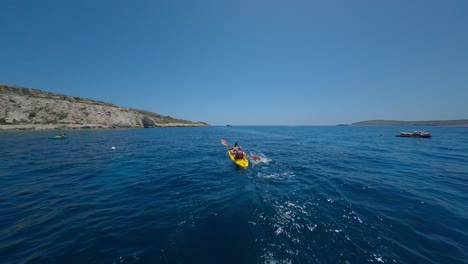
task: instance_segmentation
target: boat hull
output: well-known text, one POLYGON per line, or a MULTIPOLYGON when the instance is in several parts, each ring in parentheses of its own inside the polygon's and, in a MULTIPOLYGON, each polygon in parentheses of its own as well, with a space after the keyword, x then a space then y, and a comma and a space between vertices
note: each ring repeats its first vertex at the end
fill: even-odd
POLYGON ((52 136, 54 137, 49 137, 49 139, 66 139, 69 137, 65 136, 52 136))
POLYGON ((228 155, 232 162, 236 164, 238 166, 243 168, 247 168, 249 166, 249 162, 247 158, 245 157, 242 159, 235 159, 234 155, 232 154, 230 150, 227 151, 228 155))
POLYGON ((414 132, 402 132, 399 134, 395 136, 398 137, 405 137, 422 138, 430 138, 431 136, 431 134, 425 132, 421 132, 418 131, 414 132))

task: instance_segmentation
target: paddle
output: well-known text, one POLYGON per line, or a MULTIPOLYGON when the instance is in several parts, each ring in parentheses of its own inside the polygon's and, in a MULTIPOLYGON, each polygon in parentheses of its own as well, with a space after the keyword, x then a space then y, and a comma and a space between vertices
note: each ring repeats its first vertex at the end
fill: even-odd
MULTIPOLYGON (((221 144, 223 145, 231 148, 231 146, 223 139, 221 139, 221 144)), ((252 157, 251 155, 252 159, 256 161, 260 160, 260 157, 252 155, 252 157)))
POLYGON ((228 147, 232 147, 228 144, 227 143, 224 139, 223 139, 221 139, 221 144, 222 144, 228 147))

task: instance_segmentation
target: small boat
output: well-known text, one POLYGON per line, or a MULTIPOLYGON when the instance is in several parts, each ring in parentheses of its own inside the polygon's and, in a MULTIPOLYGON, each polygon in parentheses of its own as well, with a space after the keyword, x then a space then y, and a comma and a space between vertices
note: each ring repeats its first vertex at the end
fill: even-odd
POLYGON ((229 149, 227 152, 231 160, 232 161, 238 166, 242 167, 243 168, 247 168, 249 164, 249 162, 246 156, 244 155, 245 156, 241 159, 235 159, 234 155, 233 154, 229 149))
POLYGON ((49 139, 66 139, 69 137, 65 136, 51 136, 53 137, 49 137, 49 139))
MULTIPOLYGON (((247 168, 249 166, 248 155, 244 152, 245 155, 244 155, 242 159, 235 159, 235 157, 233 153, 232 152, 233 147, 232 147, 223 139, 221 139, 221 144, 225 146, 229 147, 229 149, 227 152, 228 155, 232 162, 233 162, 238 166, 243 168, 247 168)), ((253 155, 249 156, 255 161, 259 161, 261 158, 257 156, 253 155)), ((237 146, 237 143, 234 145, 237 146)))
POLYGON ((395 136, 400 137, 407 137, 424 138, 430 138, 431 136, 432 135, 428 133, 423 131, 416 131, 412 132, 402 132, 398 135, 395 136))

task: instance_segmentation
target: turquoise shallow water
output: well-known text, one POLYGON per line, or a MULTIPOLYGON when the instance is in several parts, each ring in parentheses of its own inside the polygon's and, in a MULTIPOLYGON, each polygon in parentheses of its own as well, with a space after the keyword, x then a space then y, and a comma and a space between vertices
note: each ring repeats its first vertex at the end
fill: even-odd
POLYGON ((0 132, 0 263, 333 263, 466 263, 468 254, 468 128, 439 127, 207 127, 124 130, 103 130, 69 131, 67 140, 49 140, 52 131, 14 132, 0 132), (236 168, 226 155, 226 148, 219 143, 222 138, 232 144, 237 141, 249 152, 263 158, 246 169, 236 168), (434 135, 431 139, 399 138, 394 134, 417 129, 426 130, 434 135))

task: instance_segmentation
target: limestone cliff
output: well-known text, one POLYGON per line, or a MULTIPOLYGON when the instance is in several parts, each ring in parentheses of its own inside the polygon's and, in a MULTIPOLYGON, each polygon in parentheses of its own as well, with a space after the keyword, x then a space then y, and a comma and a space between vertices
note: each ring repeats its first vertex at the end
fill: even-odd
POLYGON ((21 129, 67 129, 90 128, 132 128, 155 127, 186 126, 207 126, 207 124, 202 122, 193 122, 160 115, 152 112, 128 108, 124 108, 108 103, 82 98, 47 92, 36 89, 17 87, 0 84, 0 130, 21 129))

